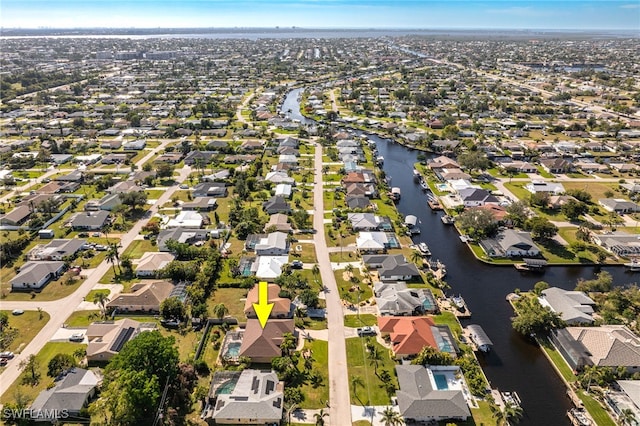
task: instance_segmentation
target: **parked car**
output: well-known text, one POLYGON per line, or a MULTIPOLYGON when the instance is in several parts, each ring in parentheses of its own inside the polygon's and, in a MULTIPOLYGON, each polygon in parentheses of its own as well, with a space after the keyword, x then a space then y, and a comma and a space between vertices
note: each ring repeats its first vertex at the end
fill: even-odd
POLYGON ((295 260, 291 262, 291 268, 296 269, 301 269, 303 266, 303 262, 299 260, 295 260))
POLYGON ((80 232, 79 234, 78 232, 78 237, 83 238, 85 238, 89 236, 89 234, 85 232, 80 232))
POLYGON ((189 189, 189 186, 185 184, 181 184, 180 186, 179 184, 179 189, 189 189))
POLYGON ((160 320, 160 322, 162 325, 168 328, 178 328, 180 325, 180 321, 175 319, 171 319, 167 320, 165 319, 160 320))
POLYGON ((18 309, 14 309, 12 312, 13 315, 20 315, 24 314, 24 310, 18 309))
POLYGON ((95 232, 90 235, 93 237, 100 237, 101 235, 101 233, 97 232, 95 232))
POLYGON ((80 342, 84 341, 84 334, 82 333, 74 333, 69 337, 69 341, 74 342, 80 342))
POLYGON ((5 351, 0 353, 0 359, 10 359, 14 358, 14 353, 9 351, 5 351))
POLYGON ((368 336, 373 336, 377 335, 376 330, 369 326, 364 326, 366 327, 357 328, 357 333, 359 337, 368 336))

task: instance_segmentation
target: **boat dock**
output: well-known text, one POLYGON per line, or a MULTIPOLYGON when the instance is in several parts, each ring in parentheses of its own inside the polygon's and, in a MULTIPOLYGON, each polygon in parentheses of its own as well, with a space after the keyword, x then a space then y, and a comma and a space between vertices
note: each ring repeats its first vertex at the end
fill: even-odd
POLYGON ((523 258, 524 263, 518 263, 513 265, 517 270, 527 272, 544 272, 544 269, 547 265, 547 261, 543 259, 539 259, 523 258))

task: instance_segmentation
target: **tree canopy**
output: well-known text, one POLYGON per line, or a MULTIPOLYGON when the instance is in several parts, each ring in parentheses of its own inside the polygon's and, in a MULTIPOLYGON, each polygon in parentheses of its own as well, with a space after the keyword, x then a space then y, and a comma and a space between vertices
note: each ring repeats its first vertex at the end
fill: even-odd
POLYGON ((525 336, 530 336, 538 334, 547 334, 553 329, 558 328, 562 328, 566 325, 560 317, 558 313, 553 312, 549 307, 544 307, 538 302, 537 298, 523 297, 515 302, 517 316, 511 318, 512 326, 517 332, 525 336))

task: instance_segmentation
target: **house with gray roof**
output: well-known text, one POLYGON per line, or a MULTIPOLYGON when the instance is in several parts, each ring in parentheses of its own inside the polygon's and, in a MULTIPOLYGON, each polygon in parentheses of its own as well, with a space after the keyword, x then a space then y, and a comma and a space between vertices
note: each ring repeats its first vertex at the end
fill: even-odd
POLYGON ((626 256, 640 255, 640 239, 637 234, 630 234, 623 232, 615 232, 611 233, 600 234, 592 233, 591 235, 592 241, 605 249, 619 256, 627 257, 626 256))
POLYGON ((571 325, 593 323, 593 317, 595 302, 583 292, 577 291, 568 291, 555 287, 551 287, 541 292, 543 293, 538 299, 543 306, 547 306, 553 311, 561 315, 562 320, 571 325))
POLYGON ((395 316, 414 315, 418 315, 426 313, 433 313, 438 311, 438 307, 434 297, 429 289, 422 289, 409 288, 405 282, 374 282, 374 293, 376 302, 380 315, 391 315, 395 316))
POLYGON ((471 414, 462 390, 440 389, 434 378, 434 373, 425 367, 418 365, 396 365, 396 371, 400 388, 397 392, 398 407, 402 416, 407 424, 422 422, 435 422, 449 420, 456 420, 465 421, 471 414))
POLYGON ((254 249, 257 255, 263 256, 268 255, 278 256, 287 254, 289 250, 289 242, 287 238, 288 234, 281 232, 273 232, 261 239, 255 244, 254 249))
POLYGON ((596 327, 571 327, 555 330, 551 337, 554 344, 570 367, 580 372, 585 366, 614 367, 612 368, 623 367, 632 374, 640 371, 640 338, 625 326, 621 325, 604 325, 596 327))
POLYGON ((402 253, 395 255, 364 255, 362 259, 365 266, 371 268, 378 269, 378 274, 381 281, 406 281, 411 279, 420 275, 419 271, 415 264, 408 262, 402 253))
POLYGON ((372 213, 347 213, 347 219, 351 224, 352 229, 355 231, 365 231, 386 230, 384 231, 392 230, 392 226, 390 220, 385 217, 378 216, 372 213))
POLYGON ((49 281, 57 279, 63 272, 65 268, 65 263, 61 261, 29 261, 22 265, 19 269, 18 273, 11 281, 12 290, 33 290, 40 291, 49 281))
POLYGON ((483 206, 486 204, 498 204, 499 202, 498 198, 485 189, 475 188, 466 188, 459 191, 459 195, 462 200, 465 207, 474 207, 483 206))
POLYGON ((38 418, 38 421, 45 421, 53 423, 66 422, 71 418, 78 417, 83 417, 81 412, 95 395, 97 387, 100 381, 93 371, 80 368, 72 368, 64 373, 63 377, 55 382, 54 386, 43 391, 36 397, 30 408, 32 412, 42 415, 47 418, 38 418))
POLYGON ((640 205, 637 204, 628 200, 620 199, 607 198, 605 199, 599 199, 598 202, 604 209, 610 212, 614 212, 620 214, 629 213, 640 212, 640 205))
POLYGON ((98 200, 89 200, 85 205, 84 209, 87 211, 94 211, 101 210, 110 211, 122 204, 119 192, 114 192, 106 195, 98 200))
POLYGON ((490 257, 533 257, 540 255, 540 249, 536 246, 531 237, 529 232, 517 231, 510 229, 506 229, 498 234, 495 238, 482 240, 479 244, 490 257))
POLYGON ((82 212, 75 215, 71 222, 71 226, 73 230, 101 230, 109 218, 109 212, 104 210, 98 211, 92 211, 82 212))
POLYGON ((192 194, 194 198, 199 197, 226 197, 228 191, 225 183, 215 182, 203 182, 196 185, 193 190, 193 194, 192 194))
POLYGON ((284 383, 279 380, 275 372, 249 369, 240 372, 216 372, 213 377, 208 400, 202 417, 209 423, 220 424, 241 424, 264 425, 279 424, 282 418, 284 402, 284 383))
POLYGON ((199 229, 181 228, 176 228, 166 229, 159 232, 157 239, 158 250, 165 252, 170 251, 166 245, 169 240, 173 240, 180 243, 185 243, 192 244, 198 241, 205 241, 208 237, 208 230, 204 229, 199 229))
POLYGON ((371 205, 371 201, 368 197, 364 196, 347 196, 345 201, 349 209, 366 209, 371 205))
POLYGON ((55 239, 44 245, 36 245, 27 255, 28 260, 54 261, 62 261, 65 257, 72 256, 82 249, 86 242, 84 239, 55 239))
POLYGON ((280 196, 273 196, 268 200, 263 203, 263 208, 265 212, 269 214, 280 213, 291 213, 291 208, 289 204, 284 197, 280 196))

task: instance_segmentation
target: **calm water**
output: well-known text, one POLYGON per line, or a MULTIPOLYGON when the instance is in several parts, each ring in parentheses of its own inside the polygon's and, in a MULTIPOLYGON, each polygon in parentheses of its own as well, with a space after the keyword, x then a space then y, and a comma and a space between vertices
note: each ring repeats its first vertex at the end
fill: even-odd
MULTIPOLYGON (((451 226, 445 226, 440 219, 442 212, 434 214, 427 205, 426 195, 414 181, 412 171, 418 152, 370 134, 369 139, 376 141, 379 154, 385 159, 383 168, 387 176, 391 178, 391 186, 401 188, 402 198, 396 207, 404 215, 411 214, 417 216, 422 233, 414 237, 414 242, 427 242, 434 259, 439 259, 446 264, 448 273, 446 280, 451 287, 449 294, 462 295, 472 313, 472 318, 462 324, 480 324, 494 344, 492 352, 479 355, 479 359, 492 387, 505 391, 516 391, 521 398, 525 415, 520 424, 535 426, 546 425, 557 426, 570 424, 565 412, 572 406, 566 394, 565 386, 539 348, 512 330, 510 322, 513 311, 505 297, 515 289, 530 290, 537 281, 544 280, 551 285, 572 290, 578 278, 592 278, 597 271, 595 267, 548 267, 544 274, 523 274, 511 267, 488 266, 475 259, 466 245, 460 242, 457 231, 451 226)), ((292 110, 290 117, 304 122, 312 122, 301 115, 296 99, 302 89, 296 89, 289 93, 283 104, 282 111, 292 110)), ((626 273, 621 268, 602 268, 611 273, 617 286, 638 280, 635 276, 626 273)))

